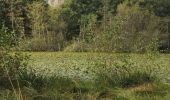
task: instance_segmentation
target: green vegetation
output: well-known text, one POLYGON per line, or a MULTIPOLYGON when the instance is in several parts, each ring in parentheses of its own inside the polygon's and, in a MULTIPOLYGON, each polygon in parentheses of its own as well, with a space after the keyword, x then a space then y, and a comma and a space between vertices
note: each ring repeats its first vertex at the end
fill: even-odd
POLYGON ((113 52, 111 51, 120 52, 145 52, 149 47, 151 43, 156 43, 154 49, 157 49, 162 52, 168 52, 170 47, 169 22, 170 24, 169 11, 169 0, 164 0, 160 1, 150 0, 149 1, 145 0, 90 0, 86 1, 82 0, 66 0, 64 4, 58 7, 53 7, 49 6, 45 0, 12 0, 10 3, 9 0, 2 0, 0 6, 2 8, 0 11, 0 27, 5 26, 11 31, 15 31, 16 35, 23 40, 19 43, 20 50, 45 51, 63 51, 61 50, 70 51, 96 51, 113 52))
POLYGON ((170 96, 170 55, 168 54, 170 51, 170 4, 169 0, 66 0, 63 4, 56 6, 50 6, 46 0, 0 0, 0 100, 169 100, 170 96))
POLYGON ((20 85, 27 86, 22 88, 22 96, 28 99, 74 99, 88 99, 86 100, 93 99, 112 99, 119 100, 120 98, 124 100, 127 99, 154 99, 159 100, 168 98, 170 90, 168 83, 168 77, 169 71, 167 66, 170 66, 169 59, 170 55, 163 55, 165 54, 154 56, 151 54, 143 55, 145 54, 122 54, 116 53, 118 54, 104 53, 81 53, 45 52, 34 52, 30 54, 33 55, 32 56, 27 70, 23 70, 20 75, 20 85))
MULTIPOLYGON (((3 27, 4 28, 0 29, 0 89, 2 92, 8 89, 13 93, 13 95, 12 97, 9 93, 9 98, 13 98, 15 97, 19 100, 20 96, 17 95, 21 93, 19 82, 18 79, 19 79, 19 75, 20 71, 24 69, 27 65, 28 63, 27 61, 29 58, 30 57, 25 54, 20 52, 11 52, 14 47, 18 44, 18 38, 17 38, 15 33, 14 32, 10 32, 7 28, 3 27)), ((2 97, 1 96, 0 94, 0 99, 6 99, 2 97)), ((1 95, 1 91, 0 93, 1 95)))

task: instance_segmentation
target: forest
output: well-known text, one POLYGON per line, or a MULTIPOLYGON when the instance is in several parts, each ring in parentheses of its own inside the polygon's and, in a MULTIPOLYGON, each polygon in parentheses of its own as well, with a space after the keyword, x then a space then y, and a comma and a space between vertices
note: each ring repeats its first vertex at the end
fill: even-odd
POLYGON ((168 100, 170 97, 170 67, 170 40, 170 0, 63 0, 62 4, 54 4, 54 2, 58 0, 0 0, 0 100, 168 100))
POLYGON ((50 7, 46 1, 42 0, 1 0, 0 25, 2 32, 6 27, 9 32, 13 32, 17 35, 17 39, 21 40, 19 45, 22 50, 41 51, 81 51, 96 51, 113 52, 111 51, 120 52, 145 52, 149 47, 152 42, 157 43, 155 48, 163 52, 168 52, 170 47, 170 34, 169 30, 170 24, 169 18, 170 12, 170 0, 162 0, 160 1, 154 0, 92 0, 84 1, 86 0, 67 0, 62 6, 50 7))

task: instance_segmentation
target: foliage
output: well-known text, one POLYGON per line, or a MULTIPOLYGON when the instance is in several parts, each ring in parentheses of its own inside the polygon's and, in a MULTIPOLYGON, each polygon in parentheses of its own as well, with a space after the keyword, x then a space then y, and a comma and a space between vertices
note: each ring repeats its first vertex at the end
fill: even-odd
POLYGON ((138 5, 130 6, 126 5, 126 3, 119 5, 118 10, 118 14, 114 17, 115 23, 116 24, 112 25, 114 30, 113 31, 116 35, 116 49, 118 49, 118 51, 123 51, 140 52, 147 51, 147 49, 151 49, 153 50, 157 49, 157 45, 160 32, 156 29, 159 25, 159 18, 145 10, 139 8, 138 5), (153 44, 154 43, 156 44, 153 44))
MULTIPOLYGON (((103 15, 104 12, 103 12, 102 8, 106 6, 105 5, 103 2, 105 2, 105 0, 104 1, 100 0, 91 0, 87 1, 81 0, 73 0, 70 4, 66 4, 61 11, 61 15, 60 16, 64 18, 64 21, 69 25, 66 28, 68 29, 67 32, 69 40, 70 38, 79 36, 81 29, 82 16, 84 15, 88 15, 87 16, 91 14, 95 16, 96 16, 97 20, 100 21, 102 20, 104 16, 103 15)), ((110 2, 115 5, 109 5, 109 9, 105 12, 109 12, 108 11, 115 13, 116 12, 116 8, 119 3, 121 3, 121 1, 119 0, 107 0, 107 4, 110 4, 110 2), (111 9, 113 11, 110 11, 111 9), (114 2, 116 3, 113 3, 114 2)))
POLYGON ((169 59, 169 55, 159 54, 159 50, 167 51, 170 47, 169 21, 169 1, 167 0, 158 1, 152 0, 66 0, 64 4, 56 7, 47 5, 47 0, 0 0, 0 99, 32 100, 49 100, 53 99, 62 100, 94 100, 111 99, 115 100, 119 99, 138 100, 161 100, 168 99, 170 91, 169 80, 170 82, 169 75, 170 70, 168 67, 170 64, 169 59), (21 52, 19 50, 44 51, 60 51, 64 50, 65 52, 50 53, 46 52, 37 52, 32 53, 31 60, 27 53, 21 52), (112 54, 110 52, 122 52, 112 54), (70 53, 75 51, 80 53, 70 53), (143 54, 136 54, 138 53, 145 53, 143 54))
POLYGON ((3 27, 0 29, 0 49, 5 49, 15 46, 15 45, 17 41, 17 39, 15 35, 17 35, 13 32, 10 32, 7 28, 3 27))
POLYGON ((122 87, 126 87, 140 85, 146 83, 152 83, 156 81, 160 81, 158 77, 160 77, 157 75, 165 70, 163 69, 162 69, 157 66, 150 67, 150 63, 154 64, 151 59, 148 58, 146 63, 143 65, 138 65, 138 63, 136 63, 135 59, 132 59, 132 56, 125 54, 127 55, 118 55, 117 57, 118 61, 114 61, 114 62, 110 64, 107 64, 107 61, 98 64, 98 66, 100 70, 98 73, 99 78, 98 78, 100 83, 108 85, 112 87, 118 86, 122 87), (111 65, 113 64, 114 67, 111 67, 107 65, 111 65))
MULTIPOLYGON (((37 53, 32 53, 32 58, 30 59, 35 59, 28 65, 32 68, 36 70, 37 74, 53 75, 54 74, 60 76, 72 78, 90 80, 94 79, 96 74, 101 67, 101 72, 103 69, 103 65, 104 67, 106 63, 107 64, 108 70, 115 69, 115 66, 122 66, 124 65, 127 69, 135 71, 148 71, 153 69, 152 73, 153 72, 158 73, 156 72, 160 71, 158 75, 162 76, 166 72, 162 73, 162 71, 167 70, 170 63, 168 62, 169 56, 170 55, 160 55, 160 57, 155 56, 156 54, 157 53, 150 54, 152 53, 148 53, 148 55, 136 54, 132 54, 131 53, 129 57, 126 57, 126 54, 122 54, 100 53, 88 53, 90 52, 84 53, 75 53, 69 52, 71 53, 65 52, 48 52, 50 53, 44 52, 35 52, 37 53), (147 68, 147 70, 144 69, 147 68), (152 56, 154 55, 155 57, 152 56), (151 59, 153 60, 148 60, 151 59)), ((166 74, 165 76, 166 78, 167 73, 166 74)), ((121 72, 121 67, 120 70, 121 72)))
POLYGON ((20 72, 23 68, 27 66, 28 63, 27 62, 29 58, 30 57, 25 54, 24 54, 17 52, 12 51, 12 48, 15 48, 18 43, 18 37, 16 37, 16 34, 13 30, 12 32, 4 27, 0 30, 0 88, 5 89, 9 89, 13 91, 16 97, 16 92, 15 88, 17 87, 18 89, 19 85, 17 79, 20 72))
POLYGON ((27 99, 37 99, 35 98, 44 99, 81 99, 107 99, 105 98, 112 99, 116 99, 120 98, 129 99, 144 99, 148 100, 153 98, 157 100, 167 98, 169 93, 169 85, 163 84, 161 80, 165 78, 158 76, 162 73, 164 74, 168 71, 163 68, 169 65, 169 61, 165 61, 170 57, 167 55, 159 55, 161 56, 158 61, 158 56, 153 56, 150 52, 148 55, 134 54, 129 55, 127 54, 90 53, 46 53, 41 52, 37 53, 32 53, 33 61, 30 61, 31 66, 21 72, 19 80, 22 92, 22 96, 27 99), (86 78, 88 76, 95 79, 86 78), (91 74, 95 72, 96 74, 91 74), (92 76, 95 75, 96 77, 92 76))
POLYGON ((145 7, 155 12, 155 14, 162 17, 169 16, 170 14, 168 10, 170 9, 170 1, 168 0, 163 0, 159 1, 155 0, 144 0, 145 1, 140 3, 140 5, 143 7, 145 7))
MULTIPOLYGON (((161 36, 160 37, 161 32, 159 29, 160 18, 149 12, 148 10, 139 8, 139 5, 135 4, 133 6, 129 6, 127 1, 122 4, 118 5, 117 11, 116 15, 112 17, 111 13, 109 12, 104 12, 106 13, 102 16, 105 16, 100 25, 96 24, 99 22, 94 14, 84 15, 81 17, 80 32, 79 39, 77 40, 77 44, 81 43, 79 47, 83 47, 78 50, 76 51, 102 51, 113 52, 111 51, 118 52, 148 52, 146 51, 150 50, 154 51, 157 50, 159 45, 161 36)), ((76 43, 73 43, 73 45, 76 44, 76 43)), ((107 9, 109 8, 104 8, 107 9)))
POLYGON ((1 7, 0 14, 0 27, 7 26, 9 31, 15 31, 17 37, 24 39, 21 44, 23 49, 27 50, 27 48, 38 51, 45 51, 43 50, 52 51, 59 51, 64 50, 66 46, 74 41, 75 37, 79 41, 84 42, 84 45, 88 45, 91 49, 90 51, 108 51, 133 52, 140 51, 144 52, 150 43, 156 38, 159 45, 157 49, 165 50, 169 49, 169 24, 169 15, 168 11, 169 5, 169 1, 167 0, 160 1, 150 0, 87 0, 89 1, 81 0, 66 0, 64 4, 57 7, 53 7, 49 6, 45 0, 12 0, 11 2, 8 0, 2 0, 0 6, 1 7), (134 44, 141 40, 144 40, 139 44, 134 44), (41 49, 37 46, 41 41, 41 49), (128 40, 134 39, 132 38, 136 38, 133 42, 128 40), (26 46, 30 44, 33 46, 26 46))

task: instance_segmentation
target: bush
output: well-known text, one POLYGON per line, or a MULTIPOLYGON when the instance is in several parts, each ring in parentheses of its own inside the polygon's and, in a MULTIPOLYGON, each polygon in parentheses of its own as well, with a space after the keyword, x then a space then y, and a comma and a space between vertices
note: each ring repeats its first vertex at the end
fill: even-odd
POLYGON ((18 75, 23 68, 27 66, 27 61, 29 58, 30 57, 24 54, 18 53, 1 53, 0 56, 0 60, 1 58, 0 63, 0 86, 2 86, 3 88, 4 84, 6 88, 10 88, 12 83, 13 85, 16 82, 18 75), (13 83, 10 82, 15 82, 13 83))
POLYGON ((68 46, 63 50, 66 52, 85 52, 90 51, 90 47, 87 46, 90 46, 86 43, 82 41, 78 42, 75 42, 68 46))
POLYGON ((27 62, 29 58, 30 57, 25 54, 18 52, 16 52, 12 51, 12 47, 13 49, 17 44, 19 39, 17 38, 15 33, 13 32, 7 31, 9 30, 5 28, 1 28, 3 29, 0 29, 0 86, 3 87, 4 87, 5 84, 5 88, 10 88, 12 86, 13 89, 14 87, 13 88, 14 83, 13 83, 15 80, 15 83, 20 70, 25 67, 27 66, 27 62))
POLYGON ((61 34, 53 34, 51 33, 45 36, 38 36, 36 35, 31 38, 23 40, 22 41, 21 43, 20 41, 19 47, 21 50, 30 51, 59 51, 63 50, 63 49, 65 45, 65 41, 63 37, 61 36, 59 35, 61 34))
POLYGON ((12 32, 7 29, 6 27, 2 27, 0 30, 0 50, 4 49, 8 49, 15 46, 17 42, 18 38, 17 40, 16 35, 14 31, 12 31, 12 32))

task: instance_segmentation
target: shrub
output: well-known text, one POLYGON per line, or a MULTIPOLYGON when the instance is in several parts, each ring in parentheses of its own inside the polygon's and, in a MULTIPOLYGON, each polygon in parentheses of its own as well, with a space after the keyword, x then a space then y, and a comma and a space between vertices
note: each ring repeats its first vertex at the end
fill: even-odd
POLYGON ((18 75, 20 72, 20 70, 27 66, 27 61, 29 58, 30 57, 24 54, 16 53, 1 53, 0 56, 1 60, 0 61, 0 86, 4 86, 4 84, 6 88, 10 88, 12 83, 14 85, 18 76, 18 75))
POLYGON ((66 52, 85 52, 90 51, 90 48, 87 46, 90 46, 86 43, 82 41, 78 41, 80 42, 75 42, 68 46, 63 50, 66 52))
POLYGON ((8 49, 15 46, 17 42, 18 38, 17 40, 16 35, 14 31, 12 31, 12 32, 7 29, 6 27, 2 27, 0 30, 0 50, 4 49, 8 49))
POLYGON ((16 81, 18 75, 20 70, 25 67, 27 66, 27 61, 29 58, 30 57, 25 54, 19 52, 15 52, 10 48, 14 48, 16 46, 19 39, 17 38, 15 33, 13 32, 7 31, 9 30, 3 27, 4 28, 0 29, 0 86, 4 87, 5 86, 6 88, 10 88, 12 86, 13 89, 14 87, 14 83, 12 82, 16 81))

